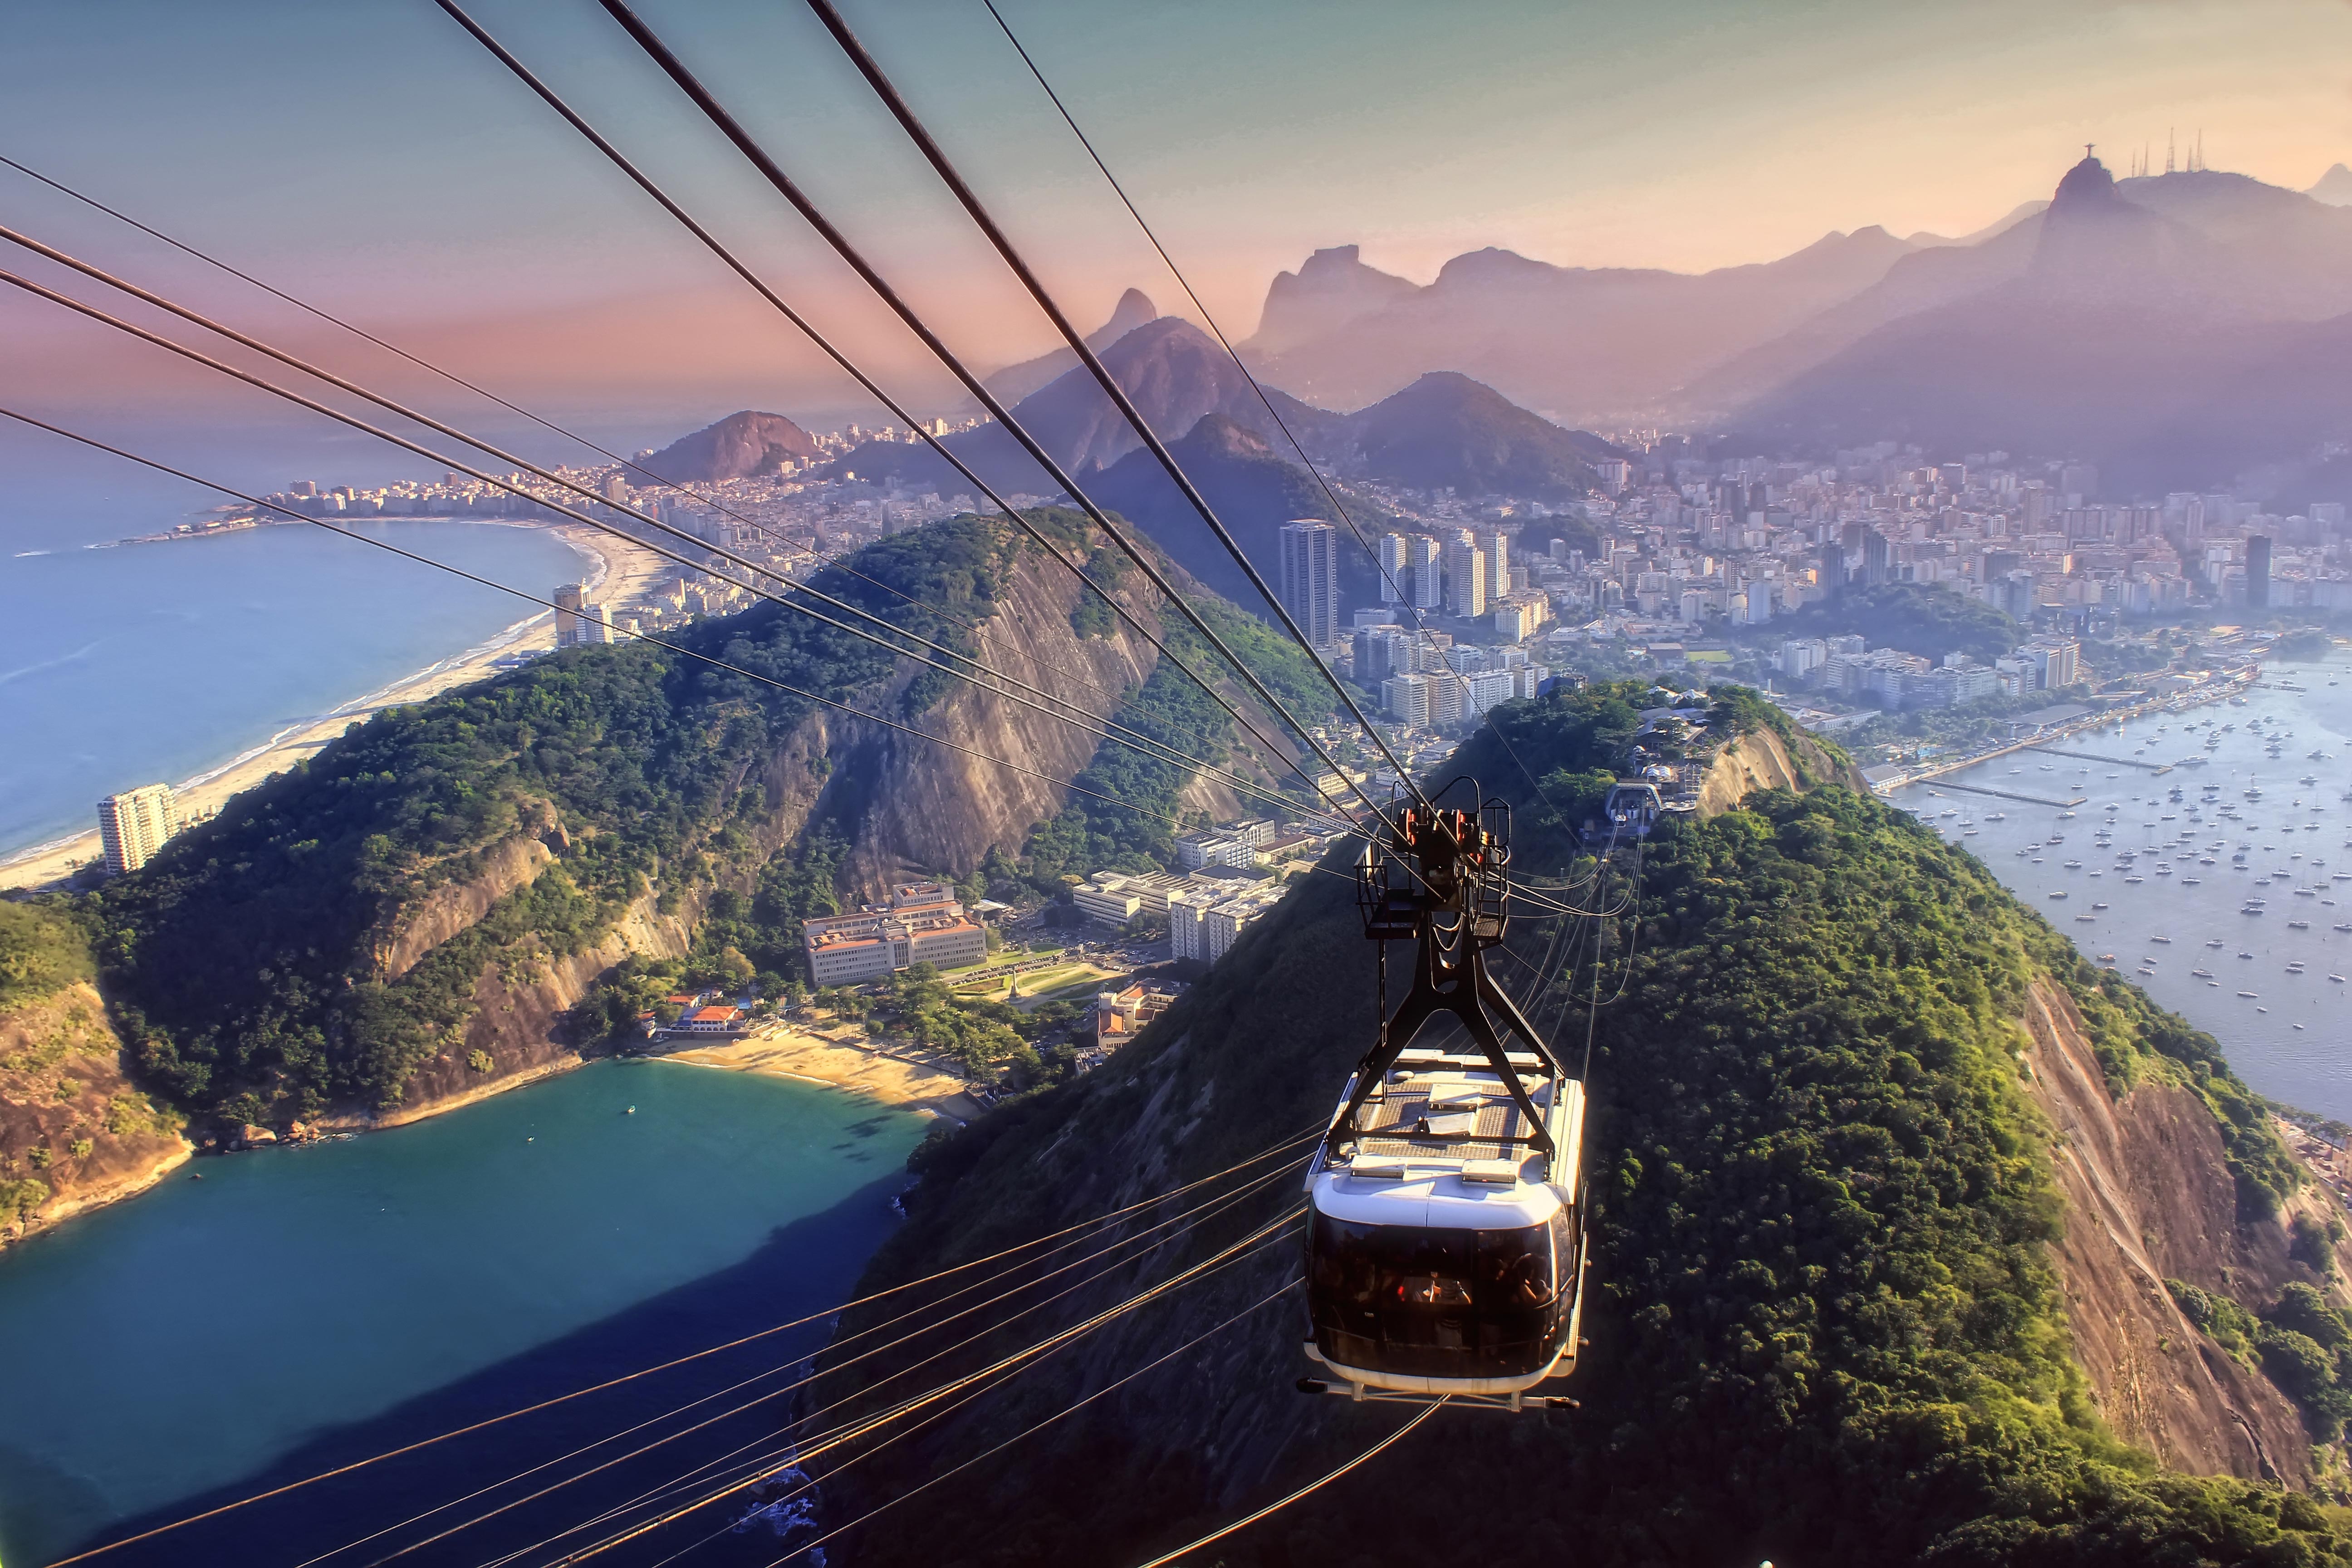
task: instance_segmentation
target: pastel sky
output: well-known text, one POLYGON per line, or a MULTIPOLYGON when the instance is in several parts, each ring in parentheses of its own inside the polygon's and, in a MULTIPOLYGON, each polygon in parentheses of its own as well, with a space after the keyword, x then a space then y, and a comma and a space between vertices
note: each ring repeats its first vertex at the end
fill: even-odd
MULTIPOLYGON (((1358 242, 1370 264, 1425 279, 1451 255, 1494 244, 1556 263, 1704 268, 1784 255, 1836 228, 1965 233, 2048 191, 2087 141, 2115 163, 2202 128, 2210 163, 2300 189, 2352 152, 2352 6, 2340 0, 1813 0, 1794 4, 1344 0, 1001 0, 1003 8, 1228 327, 1251 328, 1271 276, 1320 246, 1358 242)), ((14 0, 0 56, 0 151, 551 409, 656 429, 753 402, 824 424, 873 411, 426 0, 14 0)), ((792 0, 643 0, 641 11, 975 360, 992 365, 1042 351, 1053 341, 802 6, 792 0)), ((975 0, 841 0, 851 20, 1087 325, 1133 283, 1170 308, 1177 294, 975 0)), ((478 0, 474 14, 918 404, 945 405, 950 390, 589 0, 478 0)), ((217 426, 278 416, 31 301, 0 300, 1 377, 52 409, 176 410, 217 426)), ((0 167, 4 221, 409 393, 425 384, 0 167)))

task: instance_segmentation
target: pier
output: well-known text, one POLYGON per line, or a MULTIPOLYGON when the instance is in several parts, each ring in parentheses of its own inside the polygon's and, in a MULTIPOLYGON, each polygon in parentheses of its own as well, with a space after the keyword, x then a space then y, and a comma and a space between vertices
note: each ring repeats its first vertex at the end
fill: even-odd
POLYGON ((2151 763, 2137 759, 2115 757, 2071 752, 2046 745, 2032 745, 2026 748, 2042 753, 2071 759, 2138 768, 2158 774, 2172 772, 2175 764, 2151 763))
POLYGON ((1937 788, 1959 791, 2036 805, 2070 808, 2084 804, 2088 796, 2076 796, 2071 799, 2057 799, 2032 795, 2007 790, 1956 783, 1940 779, 1934 782, 1937 788))

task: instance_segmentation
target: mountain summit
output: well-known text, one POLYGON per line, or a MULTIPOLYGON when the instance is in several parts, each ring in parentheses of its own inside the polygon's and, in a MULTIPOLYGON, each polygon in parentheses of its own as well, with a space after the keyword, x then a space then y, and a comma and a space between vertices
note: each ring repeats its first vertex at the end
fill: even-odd
POLYGON ((2352 169, 2340 162, 2332 166, 2305 194, 2321 202, 2334 206, 2352 206, 2352 169))
MULTIPOLYGON (((1006 367, 984 378, 984 385, 1005 405, 1012 406, 1068 372, 1081 368, 1077 354, 1066 345, 1036 357, 1006 367)), ((1098 355, 1130 332, 1160 317, 1155 302, 1139 289, 1129 288, 1122 293, 1108 322, 1084 339, 1098 355)))
POLYGON ((707 483, 777 472, 785 460, 808 460, 816 455, 815 444, 806 432, 784 416, 745 409, 677 440, 643 461, 646 470, 671 483, 707 483))

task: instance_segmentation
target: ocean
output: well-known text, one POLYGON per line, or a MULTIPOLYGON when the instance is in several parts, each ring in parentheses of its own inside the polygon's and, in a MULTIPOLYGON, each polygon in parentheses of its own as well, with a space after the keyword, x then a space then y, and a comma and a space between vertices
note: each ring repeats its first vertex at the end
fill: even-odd
MULTIPOLYGON (((676 1063, 604 1062, 402 1129, 303 1148, 194 1160, 153 1190, 0 1254, 0 1563, 38 1564, 124 1520, 150 1524, 823 1310, 847 1298, 868 1255, 897 1222, 889 1203, 927 1120, 826 1088, 676 1063)), ((694 1412, 697 1419, 772 1389, 827 1331, 823 1318, 795 1331, 233 1517, 215 1532, 173 1535, 109 1557, 121 1563, 295 1562, 660 1412, 765 1372, 770 1379, 694 1412)), ((638 1489, 625 1469, 453 1542, 451 1561, 481 1562, 508 1530, 526 1539, 638 1489)), ((740 1439, 714 1430, 646 1458, 646 1477, 683 1470, 740 1439)), ((772 1432, 785 1401, 750 1413, 750 1432, 772 1432)))
MULTIPOLYGON (((155 781, 179 785, 401 680, 506 636, 542 612, 519 599, 306 525, 270 526, 215 538, 97 548, 64 536, 8 516, 0 558, 0 858, 91 829, 101 795, 155 781)), ((421 520, 357 524, 353 530, 539 595, 590 569, 582 553, 544 528, 421 520)), ((165 530, 186 514, 160 509, 124 509, 107 520, 115 537, 165 530)))
POLYGON ((2216 703, 2078 734, 2053 744, 2074 757, 2022 751, 1895 793, 1894 800, 1982 859, 1997 879, 2067 935, 2095 963, 2103 960, 2219 1041, 2234 1070, 2260 1093, 2298 1108, 2352 1122, 2352 660, 2337 653, 2323 663, 2271 665, 2241 705, 2216 703), (1956 785, 2036 797, 2009 800, 1956 785))

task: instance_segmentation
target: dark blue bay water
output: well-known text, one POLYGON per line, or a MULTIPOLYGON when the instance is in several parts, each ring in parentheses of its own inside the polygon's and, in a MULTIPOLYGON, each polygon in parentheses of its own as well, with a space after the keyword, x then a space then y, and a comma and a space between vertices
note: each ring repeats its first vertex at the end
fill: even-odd
POLYGON ((1948 782, 2084 803, 2069 809, 1965 793, 1937 781, 1899 791, 1894 799, 1982 858, 1991 872, 2096 961, 2105 955, 2158 1001, 2218 1038, 2233 1068, 2259 1092, 2295 1106, 2352 1121, 2352 662, 2338 653, 2325 663, 2273 665, 2240 706, 2222 702, 2078 735, 2056 743, 2080 758, 2020 752, 1950 775, 1948 782), (2187 757, 2206 760, 2158 775, 2130 763, 2178 763, 2187 757))
MULTIPOLYGON (((43 1563, 125 1520, 150 1524, 838 1303, 894 1221, 888 1204, 924 1120, 826 1089, 677 1064, 603 1063, 406 1128, 310 1148, 193 1161, 157 1189, 0 1256, 0 1559, 15 1568, 43 1563)), ((123 1563, 296 1563, 668 1407, 809 1353, 823 1322, 714 1359, 109 1557, 123 1563)), ((404 1562, 478 1562, 520 1543, 776 1425, 776 1404, 404 1562)), ((336 1563, 371 1562, 385 1546, 336 1563)))
MULTIPOLYGON (((14 508, 0 513, 0 856, 91 828, 100 795, 157 780, 177 784, 411 675, 490 641, 535 612, 520 600, 305 525, 275 526, 217 538, 95 550, 81 542, 167 529, 186 514, 166 507, 131 504, 48 528, 14 508)), ((582 555, 547 530, 449 521, 369 523, 360 530, 417 552, 541 595, 586 569, 582 555)))

